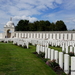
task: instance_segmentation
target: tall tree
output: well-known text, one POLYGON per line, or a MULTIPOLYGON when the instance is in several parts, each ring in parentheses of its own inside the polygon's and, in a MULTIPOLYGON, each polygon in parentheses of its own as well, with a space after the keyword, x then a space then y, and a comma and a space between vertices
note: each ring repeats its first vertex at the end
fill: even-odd
POLYGON ((17 32, 18 31, 66 31, 67 29, 66 25, 65 24, 62 20, 58 21, 55 23, 52 22, 51 24, 48 20, 46 21, 42 20, 33 22, 34 23, 30 23, 29 20, 20 20, 15 28, 17 32))
POLYGON ((55 27, 55 23, 52 22, 50 26, 50 30, 52 31, 56 31, 55 27))
POLYGON ((65 24, 62 20, 58 21, 57 21, 55 26, 55 30, 58 31, 66 31, 67 29, 66 25, 65 24))
POLYGON ((51 27, 50 29, 51 24, 48 20, 44 22, 46 23, 45 24, 46 28, 45 26, 45 31, 51 31, 51 27))
POLYGON ((20 20, 15 28, 16 31, 27 31, 29 26, 28 27, 29 21, 30 20, 20 20))

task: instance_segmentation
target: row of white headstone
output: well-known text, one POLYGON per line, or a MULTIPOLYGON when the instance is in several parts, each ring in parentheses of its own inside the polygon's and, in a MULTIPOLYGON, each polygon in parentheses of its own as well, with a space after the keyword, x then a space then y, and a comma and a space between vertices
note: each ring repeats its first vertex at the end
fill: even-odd
POLYGON ((14 39, 13 42, 13 44, 17 44, 19 46, 26 47, 28 50, 29 46, 29 43, 27 39, 14 39))
POLYGON ((75 44, 75 41, 71 41, 70 39, 70 41, 66 40, 53 40, 49 39, 47 40, 49 44, 49 45, 54 46, 58 47, 57 46, 63 47, 62 46, 64 43, 66 47, 66 44, 68 46, 72 45, 74 48, 75 44))
POLYGON ((1 39, 0 41, 3 42, 1 41, 8 43, 9 41, 13 41, 13 44, 18 44, 16 45, 20 46, 24 47, 29 48, 29 42, 31 42, 27 39, 21 39, 9 38, 4 38, 6 39, 1 39))
POLYGON ((62 50, 62 51, 66 53, 70 53, 70 52, 74 53, 75 56, 75 46, 69 45, 71 46, 68 46, 63 43, 62 50))
POLYGON ((10 39, 0 39, 0 42, 4 41, 2 42, 7 42, 8 43, 10 39))
POLYGON ((63 41, 59 40, 49 40, 48 44, 49 42, 49 45, 57 47, 58 46, 62 47, 62 51, 66 53, 73 52, 75 56, 75 41, 67 41, 61 40, 63 41))
POLYGON ((36 52, 39 54, 41 50, 41 52, 45 52, 45 58, 47 58, 51 60, 55 59, 56 60, 56 64, 57 62, 63 70, 64 68, 64 72, 67 74, 69 74, 70 70, 70 67, 69 67, 71 64, 71 75, 75 75, 75 57, 73 55, 73 58, 72 56, 70 60, 70 56, 67 54, 63 54, 63 52, 59 52, 53 49, 47 48, 49 47, 44 47, 40 45, 37 44, 36 48, 36 52), (71 63, 70 65, 70 61, 71 59, 71 63), (64 64, 63 65, 63 63, 64 63, 64 64))

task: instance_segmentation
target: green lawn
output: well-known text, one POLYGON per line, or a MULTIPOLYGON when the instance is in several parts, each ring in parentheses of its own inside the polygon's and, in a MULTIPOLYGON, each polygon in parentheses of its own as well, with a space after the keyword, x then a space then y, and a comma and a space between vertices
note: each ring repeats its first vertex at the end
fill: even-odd
POLYGON ((56 50, 60 52, 62 52, 62 48, 61 47, 57 47, 49 46, 49 48, 56 50))
POLYGON ((30 46, 30 48, 29 49, 25 49, 21 47, 19 47, 15 45, 10 44, 0 43, 0 75, 56 75, 56 74, 50 67, 45 64, 45 62, 44 62, 34 54, 31 53, 35 51, 35 47, 34 46, 30 46))

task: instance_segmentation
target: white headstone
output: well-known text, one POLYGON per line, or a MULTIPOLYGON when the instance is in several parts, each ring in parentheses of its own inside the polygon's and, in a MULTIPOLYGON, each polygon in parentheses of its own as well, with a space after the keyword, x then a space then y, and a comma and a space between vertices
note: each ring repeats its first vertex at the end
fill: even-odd
POLYGON ((67 74, 69 74, 69 55, 68 54, 64 54, 64 72, 67 74))
POLYGON ((56 63, 58 63, 58 59, 59 59, 58 55, 58 51, 55 51, 55 55, 54 59, 56 60, 56 63))
POLYGON ((55 59, 54 58, 54 49, 51 49, 51 60, 55 59))
POLYGON ((73 48, 74 47, 70 46, 70 52, 73 52, 73 48))
POLYGON ((48 58, 48 49, 49 48, 45 47, 45 58, 48 58))
POLYGON ((65 43, 63 43, 62 46, 62 51, 66 50, 65 49, 65 43))
POLYGON ((71 75, 75 75, 75 57, 71 57, 71 75))
POLYGON ((38 55, 40 52, 40 47, 39 44, 37 49, 38 55))
POLYGON ((43 52, 45 52, 45 47, 43 47, 43 52))
POLYGON ((63 69, 63 52, 59 52, 59 64, 62 69, 63 69))
POLYGON ((51 55, 51 51, 49 47, 48 49, 48 59, 50 59, 51 55))
POLYGON ((68 53, 68 46, 66 46, 66 53, 68 53))
POLYGON ((43 48, 44 47, 40 46, 40 51, 43 52, 43 48))

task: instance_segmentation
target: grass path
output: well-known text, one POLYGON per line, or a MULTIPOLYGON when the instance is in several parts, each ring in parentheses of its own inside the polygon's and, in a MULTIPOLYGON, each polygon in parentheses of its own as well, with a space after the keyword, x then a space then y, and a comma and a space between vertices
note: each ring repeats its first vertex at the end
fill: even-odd
POLYGON ((57 47, 49 46, 49 48, 56 50, 60 52, 62 52, 62 48, 61 47, 57 47))
POLYGON ((0 43, 0 75, 56 75, 56 73, 49 67, 40 59, 35 55, 31 53, 35 51, 35 47, 34 46, 30 46, 30 48, 29 49, 25 49, 17 46, 16 45, 8 44, 4 44, 0 43))

